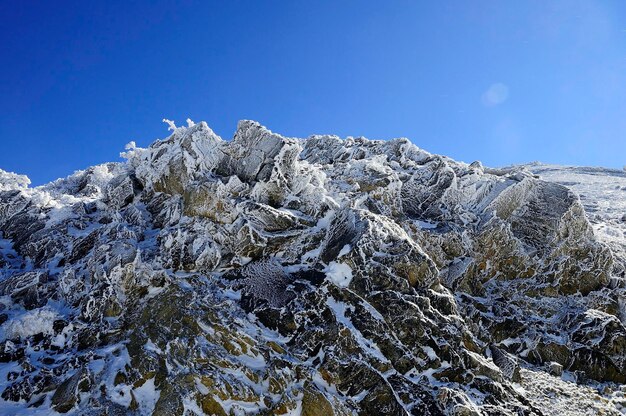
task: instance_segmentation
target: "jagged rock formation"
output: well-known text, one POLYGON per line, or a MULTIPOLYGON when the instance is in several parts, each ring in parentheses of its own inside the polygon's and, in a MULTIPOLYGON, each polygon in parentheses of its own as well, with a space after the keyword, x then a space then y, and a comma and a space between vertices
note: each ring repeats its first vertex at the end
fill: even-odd
POLYGON ((152 414, 459 415, 618 414, 626 403, 621 389, 626 380, 626 339, 624 299, 624 234, 610 241, 598 238, 597 219, 590 221, 580 198, 566 186, 536 178, 537 166, 492 170, 476 162, 469 165, 423 151, 405 139, 386 141, 316 136, 304 140, 282 137, 251 121, 241 121, 232 141, 222 141, 204 122, 174 129, 171 136, 144 149, 131 146, 124 155, 128 162, 96 166, 41 187, 29 188, 28 178, 0 171, 0 359, 1 409, 10 414, 46 414, 51 411, 90 415, 152 414))

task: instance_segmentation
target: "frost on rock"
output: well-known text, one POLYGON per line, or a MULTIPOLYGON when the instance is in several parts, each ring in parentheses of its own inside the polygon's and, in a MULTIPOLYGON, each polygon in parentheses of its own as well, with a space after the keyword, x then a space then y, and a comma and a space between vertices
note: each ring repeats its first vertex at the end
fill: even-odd
POLYGON ((382 141, 324 135, 304 139, 283 137, 252 121, 240 121, 232 140, 222 140, 203 121, 180 127, 166 119, 172 135, 143 149, 131 142, 122 154, 127 162, 98 165, 33 189, 27 178, 0 170, 0 414, 148 414, 457 415, 621 414, 626 408, 626 296, 626 176, 623 171, 533 164, 494 169, 475 162, 468 165, 422 150, 406 139, 382 141))
POLYGON ((5 191, 23 189, 27 188, 31 181, 27 176, 23 175, 19 175, 11 172, 7 172, 1 169, 0 170, 0 191, 5 191))
POLYGON ((26 339, 34 335, 40 334, 49 335, 53 333, 53 326, 54 322, 59 316, 56 311, 44 308, 41 308, 26 312, 15 317, 6 323, 3 328, 4 332, 3 337, 6 340, 17 339, 26 339))

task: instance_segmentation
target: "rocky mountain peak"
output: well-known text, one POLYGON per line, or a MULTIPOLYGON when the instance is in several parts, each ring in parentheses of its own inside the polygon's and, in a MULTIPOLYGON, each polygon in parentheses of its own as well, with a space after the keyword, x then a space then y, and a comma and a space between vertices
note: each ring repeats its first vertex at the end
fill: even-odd
POLYGON ((324 135, 303 139, 282 137, 253 121, 241 120, 232 140, 222 140, 203 122, 178 128, 170 121, 171 136, 142 149, 131 143, 123 154, 127 162, 98 165, 43 186, 30 188, 27 177, 0 171, 0 371, 0 413, 148 414, 399 415, 487 415, 619 413, 624 400, 621 392, 626 379, 626 338, 624 302, 625 231, 610 210, 606 217, 589 214, 607 198, 625 198, 622 194, 597 193, 581 197, 576 189, 592 174, 618 182, 625 179, 608 171, 561 171, 575 176, 577 182, 541 179, 549 170, 540 165, 494 169, 428 153, 405 139, 382 141, 324 135))

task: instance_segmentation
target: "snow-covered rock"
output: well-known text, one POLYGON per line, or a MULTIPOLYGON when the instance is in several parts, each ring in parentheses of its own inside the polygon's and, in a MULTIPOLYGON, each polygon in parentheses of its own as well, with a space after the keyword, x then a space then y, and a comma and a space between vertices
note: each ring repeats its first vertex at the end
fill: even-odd
POLYGON ((123 155, 128 161, 97 166, 33 189, 26 177, 0 171, 0 414, 48 414, 53 411, 80 414, 150 414, 453 415, 587 414, 592 410, 617 415, 626 405, 623 393, 626 380, 626 222, 626 175, 620 171, 535 164, 497 169, 462 163, 423 151, 406 139, 383 141, 318 135, 305 139, 283 137, 252 121, 241 121, 232 141, 222 140, 203 122, 178 128, 170 121, 171 136, 144 149, 130 143, 123 155))

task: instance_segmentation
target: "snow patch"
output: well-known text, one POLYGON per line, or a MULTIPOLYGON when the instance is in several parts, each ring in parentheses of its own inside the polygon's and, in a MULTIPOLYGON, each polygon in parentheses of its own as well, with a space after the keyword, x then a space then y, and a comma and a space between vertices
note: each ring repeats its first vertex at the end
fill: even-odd
POLYGON ((13 319, 6 323, 3 329, 3 333, 0 337, 1 339, 26 338, 39 333, 48 334, 53 334, 53 322, 60 317, 57 312, 47 308, 43 308, 25 312, 25 313, 13 319))
POLYGON ((344 288, 348 287, 352 280, 353 275, 352 270, 347 264, 343 263, 339 263, 332 261, 324 270, 327 277, 331 282, 337 286, 344 288))
POLYGON ((151 378, 145 382, 138 388, 134 389, 133 393, 137 402, 139 406, 140 413, 145 415, 149 415, 153 413, 154 408, 160 396, 160 391, 157 390, 155 384, 155 379, 151 378))

